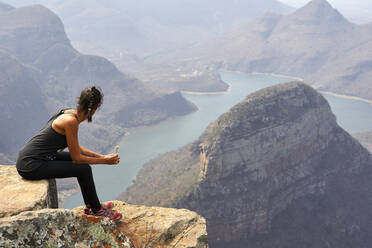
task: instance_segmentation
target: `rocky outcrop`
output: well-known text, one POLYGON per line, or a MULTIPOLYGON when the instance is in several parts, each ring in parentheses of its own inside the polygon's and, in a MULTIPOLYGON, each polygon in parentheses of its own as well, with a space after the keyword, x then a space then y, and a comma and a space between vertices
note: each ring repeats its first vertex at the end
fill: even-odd
POLYGON ((355 140, 338 126, 326 100, 319 94, 304 84, 292 83, 269 88, 252 95, 222 116, 208 128, 201 144, 201 180, 196 190, 177 204, 197 211, 207 218, 212 243, 222 246, 229 243, 238 244, 237 239, 251 247, 270 247, 277 242, 283 246, 322 247, 321 240, 332 242, 339 240, 336 246, 341 247, 352 240, 356 242, 368 242, 369 238, 360 239, 344 236, 340 230, 347 229, 356 224, 360 235, 365 235, 371 227, 372 223, 365 222, 365 218, 371 220, 372 214, 362 210, 372 203, 372 198, 368 192, 372 185, 367 178, 372 179, 372 168, 369 153, 355 140), (234 225, 233 231, 224 227, 227 220, 234 225), (334 235, 327 235, 322 232, 328 228, 334 235), (297 234, 292 237, 288 234, 294 232, 297 226, 297 234), (354 200, 356 194, 364 199, 354 200), (312 215, 317 215, 312 220, 307 218, 312 215), (208 208, 212 202, 215 208, 208 208), (348 219, 354 215, 354 220, 348 219))
MULTIPOLYGON (((180 160, 184 168, 188 159, 190 170, 196 170, 199 176, 190 187, 192 190, 174 199, 170 206, 184 207, 197 212, 206 218, 211 247, 246 247, 255 248, 278 247, 368 247, 372 242, 372 238, 369 233, 372 228, 372 213, 370 209, 372 202, 372 162, 369 152, 339 126, 325 98, 306 84, 293 82, 267 88, 252 94, 221 116, 207 128, 198 140, 184 148, 183 155, 171 161, 167 153, 154 161, 168 161, 168 165, 148 164, 146 169, 153 174, 159 174, 158 168, 162 168, 162 174, 175 168, 182 169, 180 160), (193 165, 196 158, 201 158, 199 167, 193 165)), ((150 195, 163 185, 171 189, 178 189, 182 183, 169 176, 166 183, 148 178, 150 194, 147 194, 140 174, 135 182, 123 196, 141 205, 136 196, 136 189, 140 189, 143 194, 140 199, 146 198, 146 204, 152 204, 159 201, 159 195, 150 195)))
POLYGON ((57 189, 55 180, 48 180, 32 181, 24 180, 18 173, 15 166, 4 166, 0 165, 0 218, 15 215, 25 211, 36 210, 47 208, 58 208, 57 189))
POLYGON ((175 209, 129 205, 119 201, 114 201, 114 210, 121 212, 123 216, 120 222, 115 223, 105 218, 99 218, 83 214, 83 206, 72 210, 50 208, 55 206, 57 200, 55 187, 48 186, 48 181, 44 180, 38 181, 30 181, 24 180, 18 175, 14 166, 0 166, 0 247, 91 247, 115 247, 138 248, 151 247, 208 248, 208 242, 205 219, 195 213, 185 209, 175 209))

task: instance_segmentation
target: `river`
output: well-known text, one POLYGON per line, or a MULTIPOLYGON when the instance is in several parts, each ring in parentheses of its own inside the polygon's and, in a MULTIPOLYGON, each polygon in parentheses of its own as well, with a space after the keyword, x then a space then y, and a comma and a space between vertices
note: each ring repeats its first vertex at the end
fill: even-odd
MULTIPOLYGON (((249 94, 260 89, 273 85, 294 80, 294 78, 282 76, 276 76, 261 74, 247 74, 236 72, 221 72, 221 79, 231 85, 229 90, 226 94, 204 95, 183 94, 186 98, 197 105, 199 110, 186 116, 178 117, 162 122, 154 126, 134 128, 129 130, 129 135, 124 138, 119 144, 120 148, 119 152, 121 159, 120 165, 93 165, 93 172, 98 195, 101 201, 106 201, 113 200, 130 185, 132 180, 145 162, 158 155, 178 148, 196 139, 201 134, 208 124, 218 118, 222 113, 226 112, 234 105, 241 101, 249 94)), ((350 133, 372 130, 372 106, 365 102, 323 94, 328 101, 332 109, 336 116, 338 124, 350 133)), ((63 208, 75 208, 73 207, 84 205, 80 192, 67 198, 63 208)))

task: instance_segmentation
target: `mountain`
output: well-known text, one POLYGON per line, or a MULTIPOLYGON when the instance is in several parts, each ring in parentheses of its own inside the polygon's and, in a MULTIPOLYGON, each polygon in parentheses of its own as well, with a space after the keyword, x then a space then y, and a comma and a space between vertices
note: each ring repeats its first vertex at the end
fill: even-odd
POLYGON ((365 131, 367 132, 354 133, 353 136, 355 138, 371 153, 372 153, 372 131, 365 131))
POLYGON ((35 0, 31 1, 19 0, 8 0, 8 2, 18 6, 33 3, 43 4, 53 10, 61 17, 66 26, 67 33, 77 47, 89 53, 96 52, 102 49, 106 51, 106 55, 111 52, 121 56, 129 54, 129 57, 136 55, 143 57, 182 48, 227 29, 232 26, 258 17, 267 11, 282 13, 287 13, 293 9, 275 0, 258 1, 254 0, 236 0, 232 1, 224 0, 205 1, 189 0, 176 1, 168 0, 133 2, 129 0, 114 0, 107 2, 96 0, 81 0, 77 1, 71 0, 35 0))
POLYGON ((32 137, 32 135, 40 129, 43 123, 47 121, 45 114, 47 111, 44 100, 46 100, 37 82, 38 71, 30 67, 26 66, 14 57, 0 50, 0 110, 1 114, 0 131, 1 140, 0 141, 0 150, 4 155, 14 155, 15 150, 20 148, 20 144, 32 137))
POLYGON ((259 19, 248 24, 237 27, 215 39, 198 44, 167 59, 168 63, 177 64, 186 63, 184 58, 188 58, 189 68, 198 65, 209 66, 213 65, 219 69, 239 70, 245 72, 259 72, 285 74, 303 78, 317 89, 372 99, 372 87, 369 79, 372 75, 371 59, 372 55, 372 25, 356 25, 349 22, 325 0, 313 0, 303 7, 288 15, 268 14, 259 19))
POLYGON ((3 3, 0 2, 0 12, 6 12, 14 9, 15 8, 10 5, 3 3))
POLYGON ((130 187, 119 197, 131 203, 164 206, 171 206, 193 210, 206 218, 210 247, 250 247, 254 248, 287 247, 313 248, 318 247, 368 247, 372 242, 370 231, 372 227, 372 215, 370 208, 372 201, 370 190, 372 183, 372 162, 370 153, 336 123, 336 119, 324 97, 305 83, 291 82, 270 87, 251 94, 209 125, 202 135, 195 141, 175 151, 164 154, 145 164, 130 187))
POLYGON ((14 160, 18 151, 30 135, 35 133, 52 113, 63 107, 75 107, 75 100, 83 88, 93 85, 101 87, 105 95, 105 103, 95 116, 95 123, 82 129, 82 144, 102 152, 111 149, 114 142, 120 140, 124 133, 124 128, 130 127, 130 123, 135 123, 136 126, 155 123, 171 116, 186 114, 197 109, 194 105, 186 101, 178 92, 171 92, 166 95, 148 89, 138 80, 122 73, 109 61, 103 57, 82 54, 73 48, 65 33, 63 24, 59 18, 48 9, 40 5, 36 5, 19 8, 10 8, 4 4, 6 11, 0 12, 0 42, 1 74, 4 76, 0 78, 2 109, 2 118, 8 118, 2 124, 3 139, 0 144, 1 152, 8 157, 5 161, 14 160), (133 114, 127 123, 115 122, 129 105, 133 114), (157 101, 162 102, 161 106, 154 107, 150 104, 157 101), (174 110, 175 104, 179 104, 180 112, 174 110), (29 127, 25 130, 24 123, 28 123, 29 127), (170 99, 169 95, 173 96, 178 100, 170 99))
POLYGON ((53 45, 57 43, 68 45, 70 45, 70 42, 65 34, 63 25, 59 18, 53 13, 51 11, 40 5, 35 5, 16 9, 6 12, 0 15, 0 26, 1 34, 0 38, 1 42, 1 48, 14 55, 23 62, 28 63, 32 63, 40 54, 53 45))
POLYGON ((9 0, 7 1, 18 6, 33 3, 43 4, 57 13, 64 22, 67 33, 75 48, 83 53, 99 55, 107 58, 117 66, 120 70, 141 80, 148 87, 167 93, 176 91, 218 92, 227 90, 228 85, 222 81, 218 75, 205 68, 185 68, 181 65, 174 66, 172 62, 165 64, 157 64, 157 61, 167 55, 184 49, 203 40, 211 39, 235 26, 257 18, 268 11, 276 13, 289 13, 294 9, 275 0, 236 0, 232 1, 226 0, 205 1, 189 0, 174 1, 168 0, 135 2, 126 0, 122 1, 116 0, 104 2, 97 0, 63 0, 9 0))

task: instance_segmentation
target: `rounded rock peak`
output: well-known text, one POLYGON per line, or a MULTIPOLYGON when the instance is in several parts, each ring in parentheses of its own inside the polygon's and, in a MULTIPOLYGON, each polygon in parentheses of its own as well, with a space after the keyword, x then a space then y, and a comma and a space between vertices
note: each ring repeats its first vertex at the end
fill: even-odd
POLYGON ((225 137, 230 137, 227 139, 238 139, 235 134, 238 133, 255 133, 265 129, 295 121, 307 112, 315 109, 326 112, 326 115, 335 122, 335 118, 326 99, 314 89, 305 83, 299 82, 289 82, 280 84, 262 89, 249 95, 241 102, 232 107, 229 111, 221 115, 217 120, 210 124, 204 133, 200 137, 201 142, 210 144, 225 137))

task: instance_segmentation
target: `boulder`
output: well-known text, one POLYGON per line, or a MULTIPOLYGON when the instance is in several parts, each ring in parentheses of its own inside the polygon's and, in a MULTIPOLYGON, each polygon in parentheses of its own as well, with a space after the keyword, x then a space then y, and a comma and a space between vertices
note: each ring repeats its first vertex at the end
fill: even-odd
POLYGON ((4 166, 0 165, 0 218, 15 215, 25 211, 36 210, 47 208, 58 208, 57 189, 55 179, 47 180, 32 181, 23 179, 18 173, 15 166, 4 166))

